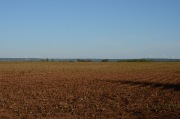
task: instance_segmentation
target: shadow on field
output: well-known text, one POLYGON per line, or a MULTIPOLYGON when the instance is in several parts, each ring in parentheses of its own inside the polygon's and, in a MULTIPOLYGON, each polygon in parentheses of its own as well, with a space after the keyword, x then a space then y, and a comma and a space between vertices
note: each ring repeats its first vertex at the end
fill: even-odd
POLYGON ((114 81, 116 80, 112 81, 114 80, 101 80, 101 81, 113 83, 119 83, 123 84, 136 85, 147 86, 156 87, 154 88, 162 87, 164 89, 172 89, 176 91, 180 91, 180 84, 173 84, 161 83, 149 82, 135 81, 121 80, 114 81))

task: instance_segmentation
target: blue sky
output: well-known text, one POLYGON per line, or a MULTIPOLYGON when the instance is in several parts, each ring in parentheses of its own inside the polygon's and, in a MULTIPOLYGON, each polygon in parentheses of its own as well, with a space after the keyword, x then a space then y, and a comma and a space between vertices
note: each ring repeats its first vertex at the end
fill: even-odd
POLYGON ((0 58, 4 57, 8 58, 15 57, 30 57, 53 58, 180 58, 180 0, 0 0, 0 58))

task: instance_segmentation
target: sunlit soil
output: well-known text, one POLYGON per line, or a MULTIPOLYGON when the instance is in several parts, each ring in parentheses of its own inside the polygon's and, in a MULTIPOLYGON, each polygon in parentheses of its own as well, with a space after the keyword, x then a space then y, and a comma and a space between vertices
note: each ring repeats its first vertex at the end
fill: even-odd
POLYGON ((148 62, 144 63, 115 63, 106 62, 108 63, 82 62, 18 62, 0 62, 0 119, 32 119, 36 118, 41 119, 50 119, 67 118, 71 119, 78 118, 100 118, 104 119, 108 118, 123 119, 135 119, 158 118, 165 118, 176 119, 180 118, 180 63, 152 63, 148 62))

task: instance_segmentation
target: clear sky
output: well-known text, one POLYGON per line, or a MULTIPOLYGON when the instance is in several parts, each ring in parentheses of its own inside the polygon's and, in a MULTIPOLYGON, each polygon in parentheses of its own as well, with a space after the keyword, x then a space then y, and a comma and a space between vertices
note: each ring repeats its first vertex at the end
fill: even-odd
POLYGON ((0 58, 7 57, 5 58, 18 57, 26 57, 59 58, 180 58, 180 0, 0 0, 0 58))

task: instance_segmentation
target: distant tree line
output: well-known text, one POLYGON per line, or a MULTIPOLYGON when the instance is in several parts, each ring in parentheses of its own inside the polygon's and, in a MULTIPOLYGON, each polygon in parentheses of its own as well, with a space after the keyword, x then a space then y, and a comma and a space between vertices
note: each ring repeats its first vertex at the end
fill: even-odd
POLYGON ((77 59, 77 62, 92 62, 92 60, 86 59, 77 59))
POLYGON ((85 59, 70 60, 58 60, 46 58, 47 59, 43 59, 39 61, 46 62, 56 62, 54 61, 59 62, 152 62, 155 60, 147 59, 123 59, 114 61, 110 59, 95 60, 85 59))
POLYGON ((109 62, 109 60, 108 59, 104 59, 100 62, 109 62))
POLYGON ((149 60, 145 59, 130 59, 126 60, 120 60, 116 62, 153 62, 153 60, 147 59, 149 60))
POLYGON ((54 59, 50 59, 46 58, 47 59, 43 59, 40 61, 45 62, 54 62, 54 59))
MULTIPOLYGON (((77 62, 98 62, 96 61, 95 61, 87 59, 77 59, 77 62)), ((104 59, 99 62, 109 62, 109 60, 108 59, 104 59)))

